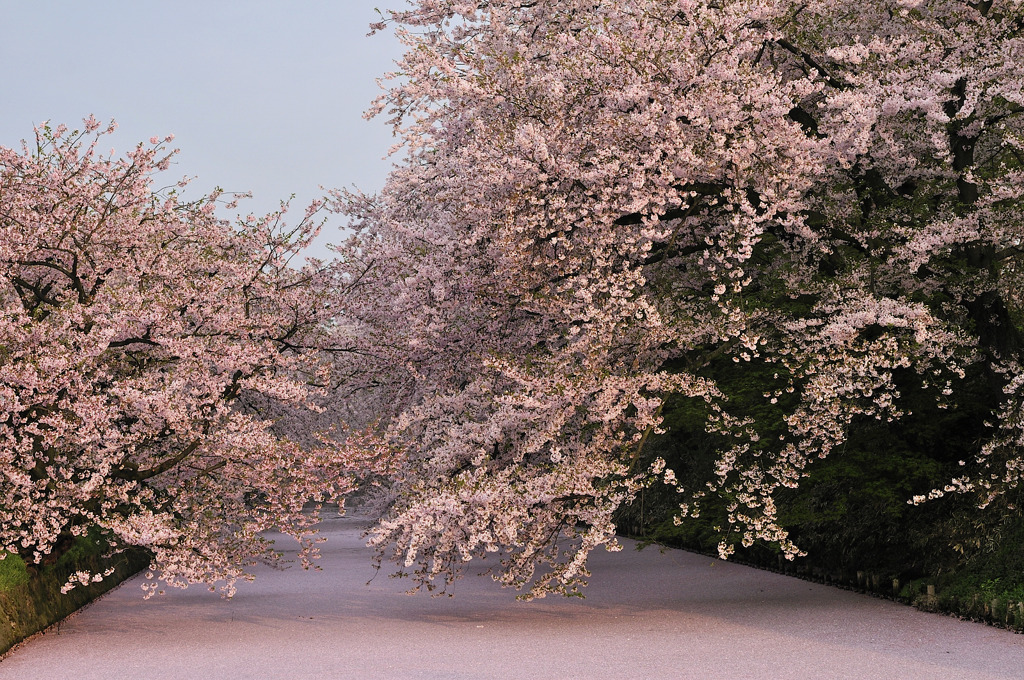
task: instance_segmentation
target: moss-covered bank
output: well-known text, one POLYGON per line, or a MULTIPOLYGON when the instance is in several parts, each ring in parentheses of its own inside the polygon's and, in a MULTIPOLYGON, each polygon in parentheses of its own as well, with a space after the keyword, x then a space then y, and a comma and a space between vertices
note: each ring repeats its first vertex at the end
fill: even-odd
POLYGON ((75 545, 54 564, 37 569, 28 568, 22 560, 14 555, 7 555, 0 563, 0 655, 23 639, 59 621, 148 565, 150 556, 140 550, 125 552, 106 559, 103 555, 103 547, 90 537, 80 537, 75 545), (101 572, 109 568, 115 570, 102 581, 83 587, 78 587, 65 594, 61 594, 61 588, 72 573, 81 570, 101 572))

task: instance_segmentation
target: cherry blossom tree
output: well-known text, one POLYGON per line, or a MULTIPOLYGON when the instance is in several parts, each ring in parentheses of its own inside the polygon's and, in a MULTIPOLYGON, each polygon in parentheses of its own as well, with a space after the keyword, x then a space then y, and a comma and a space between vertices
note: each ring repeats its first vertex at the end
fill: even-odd
POLYGON ((933 496, 952 491, 994 493, 1018 483, 1022 467, 1021 342, 1012 318, 1020 256, 1024 85, 1020 63, 1023 12, 1019 2, 943 0, 535 0, 417 0, 375 26, 395 25, 408 50, 372 113, 389 115, 407 155, 379 196, 337 195, 359 230, 341 253, 366 294, 350 300, 345 314, 361 323, 382 377, 380 412, 390 439, 406 451, 387 512, 371 536, 380 553, 412 569, 418 586, 449 582, 473 559, 491 559, 495 578, 532 596, 575 591, 586 577, 586 557, 599 544, 615 549, 613 512, 651 482, 676 483, 674 471, 641 455, 666 399, 694 400, 704 408, 707 429, 728 440, 705 487, 679 487, 679 519, 698 514, 709 494, 724 499, 722 554, 757 540, 774 542, 790 557, 800 552, 777 521, 774 498, 840 445, 856 419, 901 417, 900 390, 910 383, 946 404, 969 367, 984 365, 1001 400, 990 442, 965 456, 969 470, 933 496), (734 409, 711 369, 729 360, 773 374, 757 412, 734 409))
MULTIPOLYGON (((323 261, 298 262, 297 255, 319 230, 318 203, 311 206, 294 229, 284 227, 283 211, 231 225, 215 216, 219 192, 188 202, 178 196, 179 185, 155 189, 155 175, 168 167, 170 138, 154 138, 121 157, 101 155, 96 146, 109 131, 90 118, 81 132, 46 126, 38 129, 34 145, 0 150, 0 499, 0 549, 36 564, 54 560, 77 537, 97 529, 115 549, 141 545, 153 553, 152 569, 166 584, 217 583, 229 595, 249 563, 279 556, 261 532, 274 528, 300 540, 303 565, 315 554, 315 515, 302 512, 307 501, 336 501, 351 488, 359 470, 373 470, 377 451, 363 438, 327 432, 317 440, 307 430, 330 382, 328 352, 345 349, 333 314, 345 285, 323 261)), ((79 572, 65 587, 102 579, 103 575, 79 572)))

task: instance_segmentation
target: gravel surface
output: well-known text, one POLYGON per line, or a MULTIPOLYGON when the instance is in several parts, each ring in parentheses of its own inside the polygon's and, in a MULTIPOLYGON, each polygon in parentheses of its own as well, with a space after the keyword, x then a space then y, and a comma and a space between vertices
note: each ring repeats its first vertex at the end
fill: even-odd
POLYGON ((457 581, 453 598, 405 595, 409 582, 374 575, 368 552, 359 536, 364 523, 358 519, 325 520, 322 572, 260 569, 254 584, 242 584, 233 600, 223 600, 199 586, 143 601, 138 576, 49 632, 29 640, 0 661, 0 678, 47 680, 217 678, 517 678, 701 678, 857 678, 920 678, 925 679, 1024 678, 1024 635, 922 612, 891 602, 676 550, 634 550, 632 541, 619 553, 596 552, 591 563, 593 576, 585 599, 552 597, 524 604, 483 576, 457 581))

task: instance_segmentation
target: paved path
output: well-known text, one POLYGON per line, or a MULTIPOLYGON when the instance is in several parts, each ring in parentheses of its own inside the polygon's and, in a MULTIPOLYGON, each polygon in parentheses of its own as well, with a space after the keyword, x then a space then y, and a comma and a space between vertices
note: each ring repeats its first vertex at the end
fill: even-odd
POLYGON ((454 599, 404 595, 408 582, 373 576, 358 520, 341 518, 324 522, 323 572, 260 570, 255 584, 244 584, 229 602, 199 587, 144 601, 135 578, 63 624, 60 630, 32 639, 0 663, 0 677, 21 680, 90 680, 206 678, 517 678, 701 678, 857 678, 921 678, 925 679, 1024 678, 1024 635, 917 611, 894 603, 675 550, 630 550, 595 554, 586 599, 551 598, 523 604, 485 578, 467 578, 456 584, 454 599))

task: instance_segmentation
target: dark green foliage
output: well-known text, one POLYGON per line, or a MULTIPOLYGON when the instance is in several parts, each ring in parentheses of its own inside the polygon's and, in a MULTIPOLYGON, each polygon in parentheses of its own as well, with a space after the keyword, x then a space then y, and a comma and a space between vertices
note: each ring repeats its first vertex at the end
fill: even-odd
MULTIPOLYGON (((776 494, 781 523, 807 555, 790 563, 781 561, 777 547, 757 544, 748 549, 736 546, 736 560, 870 588, 927 607, 995 620, 1008 626, 1024 625, 1024 612, 1015 604, 1024 601, 1024 493, 1010 494, 982 510, 974 496, 953 495, 914 506, 907 500, 944 486, 952 477, 962 474, 988 432, 984 423, 1000 396, 992 391, 988 377, 980 369, 961 382, 951 408, 938 409, 933 391, 921 389, 921 378, 912 373, 899 376, 902 406, 912 413, 892 423, 860 417, 850 425, 847 441, 827 458, 814 461, 798 488, 776 494), (937 596, 928 598, 926 585, 936 585, 937 596), (993 616, 993 598, 1002 603, 993 616), (901 585, 893 592, 893 581, 901 585)), ((726 519, 726 499, 710 497, 702 502, 701 516, 676 526, 672 520, 679 498, 674 489, 659 485, 646 490, 634 504, 619 513, 622 531, 656 542, 714 554, 726 519)), ((660 456, 675 470, 684 487, 694 489, 710 477, 722 438, 703 431, 704 405, 693 401, 665 404, 666 434, 651 438, 643 454, 647 462, 660 456)), ((762 396, 774 369, 764 364, 721 364, 708 372, 730 396, 729 411, 767 423, 765 442, 771 442, 784 425, 762 396)))

